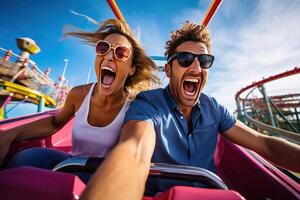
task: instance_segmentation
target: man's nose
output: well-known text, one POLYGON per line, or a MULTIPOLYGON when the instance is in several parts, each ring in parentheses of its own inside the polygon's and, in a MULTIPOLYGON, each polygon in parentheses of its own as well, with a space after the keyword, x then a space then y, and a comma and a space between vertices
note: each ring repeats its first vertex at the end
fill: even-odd
POLYGON ((190 67, 191 68, 193 72, 197 73, 201 73, 202 71, 200 63, 198 59, 196 58, 194 58, 194 60, 190 67))

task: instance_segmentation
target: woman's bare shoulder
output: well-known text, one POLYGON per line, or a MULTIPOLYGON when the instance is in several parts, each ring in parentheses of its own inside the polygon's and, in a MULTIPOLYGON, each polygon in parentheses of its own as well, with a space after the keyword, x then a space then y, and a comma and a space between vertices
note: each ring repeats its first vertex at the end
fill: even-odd
POLYGON ((81 103, 84 99, 88 93, 92 85, 92 83, 89 84, 81 85, 73 87, 70 91, 68 95, 68 98, 74 102, 78 103, 82 104, 81 103))

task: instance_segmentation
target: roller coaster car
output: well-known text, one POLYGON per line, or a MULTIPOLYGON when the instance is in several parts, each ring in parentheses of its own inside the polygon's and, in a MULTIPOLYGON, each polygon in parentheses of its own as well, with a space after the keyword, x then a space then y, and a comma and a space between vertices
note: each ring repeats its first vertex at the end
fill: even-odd
MULTIPOLYGON (((283 173, 256 154, 231 143, 220 135, 214 157, 217 168, 218 176, 204 169, 195 167, 160 164, 151 164, 150 176, 177 179, 186 179, 194 181, 199 181, 207 185, 207 188, 198 188, 183 186, 176 186, 154 197, 145 196, 142 200, 162 200, 166 199, 170 200, 187 199, 243 199, 243 197, 250 199, 300 199, 300 184, 283 173)), ((53 171, 31 167, 23 167, 11 169, 2 169, 0 172, 0 199, 20 199, 24 200, 29 199, 60 200, 77 199, 86 186, 77 176, 69 172, 81 170, 90 172, 95 170, 99 163, 99 159, 95 158, 71 158, 57 165, 53 171)), ((23 149, 31 147, 45 147, 52 148, 68 152, 71 148, 71 133, 73 121, 73 119, 55 134, 50 137, 32 140, 24 141, 12 144, 6 159, 6 162, 17 152, 23 149)), ((41 113, 0 121, 0 130, 5 130, 31 122, 50 115, 54 115, 57 111, 50 111, 41 113)))

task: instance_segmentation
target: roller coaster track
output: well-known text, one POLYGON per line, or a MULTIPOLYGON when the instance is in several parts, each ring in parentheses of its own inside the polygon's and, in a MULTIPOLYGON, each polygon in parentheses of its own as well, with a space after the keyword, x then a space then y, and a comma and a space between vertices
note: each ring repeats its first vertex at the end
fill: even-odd
POLYGON ((268 97, 265 92, 264 84, 273 81, 290 76, 295 75, 300 73, 300 68, 296 67, 294 69, 269 77, 253 83, 241 89, 236 93, 235 98, 237 106, 238 114, 238 118, 245 122, 245 123, 263 133, 270 135, 275 135, 286 139, 298 144, 300 144, 300 122, 299 117, 300 113, 296 110, 300 107, 300 93, 294 94, 288 94, 284 95, 272 96, 268 97), (254 89, 259 89, 263 96, 263 98, 248 98, 254 89), (286 128, 284 129, 280 127, 276 121, 277 117, 281 117, 282 121, 284 121, 286 128), (245 98, 242 98, 241 96, 245 91, 249 91, 245 98), (265 118, 261 115, 268 116, 268 120, 262 120, 265 118), (298 128, 294 125, 298 123, 298 128), (262 115, 262 111, 266 111, 262 115), (295 110, 290 110, 293 108, 295 110), (293 123, 290 121, 293 120, 293 123))

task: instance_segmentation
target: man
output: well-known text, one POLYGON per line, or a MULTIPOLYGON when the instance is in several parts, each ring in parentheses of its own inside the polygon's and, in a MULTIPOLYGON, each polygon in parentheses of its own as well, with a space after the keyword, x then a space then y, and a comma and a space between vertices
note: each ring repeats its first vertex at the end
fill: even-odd
POLYGON ((166 74, 170 78, 168 86, 164 89, 158 89, 141 93, 131 105, 126 115, 119 143, 95 174, 83 195, 82 199, 106 199, 141 199, 148 174, 150 165, 150 161, 157 162, 198 166, 215 172, 213 157, 216 146, 218 133, 235 143, 258 153, 275 164, 294 171, 300 171, 300 147, 280 139, 263 135, 249 128, 240 122, 235 120, 233 116, 213 98, 201 93, 208 78, 208 70, 212 65, 214 58, 210 53, 211 49, 211 40, 207 29, 193 23, 186 22, 182 28, 172 33, 171 38, 167 43, 166 49, 167 63, 165 67, 166 74))

